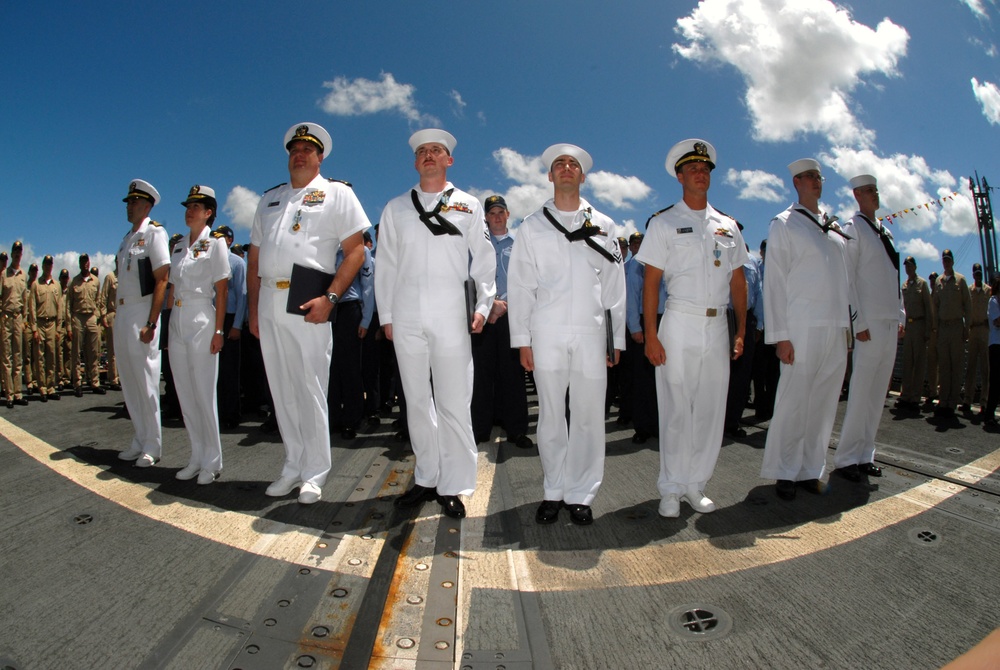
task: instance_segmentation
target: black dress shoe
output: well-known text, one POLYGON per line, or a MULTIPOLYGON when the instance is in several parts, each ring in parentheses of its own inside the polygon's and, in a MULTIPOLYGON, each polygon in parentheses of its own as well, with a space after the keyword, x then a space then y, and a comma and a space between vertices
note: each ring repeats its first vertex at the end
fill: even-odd
POLYGON ((778 480, 775 487, 776 493, 778 497, 784 500, 793 500, 796 496, 796 491, 795 482, 788 480, 778 480))
POLYGON ((22 397, 21 398, 17 398, 14 400, 14 404, 22 406, 26 406, 30 403, 29 402, 26 398, 22 397))
POLYGON ((81 387, 76 387, 74 390, 74 395, 79 398, 82 397, 83 393, 81 387))
POLYGON ((279 429, 276 417, 272 412, 265 420, 260 427, 261 432, 268 434, 272 434, 278 432, 279 429))
POLYGON ((381 422, 380 417, 376 414, 367 417, 366 422, 370 428, 374 428, 379 426, 381 422))
POLYGON ((557 501, 543 500, 540 504, 536 512, 535 519, 537 524, 545 525, 557 522, 559 509, 562 505, 562 501, 557 501))
POLYGON ((737 425, 738 426, 729 428, 724 431, 725 435, 731 438, 738 439, 747 437, 747 431, 743 428, 737 425))
POLYGON ((517 447, 523 449, 530 449, 535 446, 530 437, 525 434, 522 434, 509 439, 506 441, 513 443, 517 447))
POLYGON ((810 493, 818 495, 822 495, 826 494, 829 488, 828 484, 825 483, 818 479, 810 479, 810 480, 797 481, 797 486, 803 489, 810 493))
POLYGON ((631 421, 630 419, 624 416, 619 415, 619 416, 616 420, 616 424, 623 427, 628 425, 631 421))
POLYGON ((394 435, 394 439, 399 442, 404 442, 404 443, 409 441, 409 434, 407 430, 399 430, 394 435))
POLYGON ((651 434, 642 431, 637 430, 634 434, 631 441, 635 444, 644 444, 649 438, 651 434))
POLYGON ((340 432, 342 439, 347 440, 354 440, 357 436, 357 431, 353 428, 345 428, 340 432))
POLYGON ((409 490, 394 501, 394 506, 402 508, 411 508, 431 500, 435 500, 437 497, 436 489, 414 484, 409 490))
POLYGON ((571 522, 577 525, 589 525, 593 523, 593 517, 591 507, 587 505, 578 504, 565 505, 569 511, 571 522))
POLYGON ((61 399, 61 396, 57 393, 51 393, 53 394, 48 394, 47 398, 52 400, 57 401, 61 399))
POLYGON ((862 477, 858 465, 851 465, 835 469, 834 473, 847 480, 853 482, 860 482, 862 477))
POLYGON ((94 386, 91 391, 95 394, 101 395, 105 395, 107 391, 101 386, 94 386))
POLYGON ((46 403, 48 400, 48 396, 45 394, 41 394, 40 397, 41 402, 46 403))
POLYGON ((14 405, 14 402, 12 398, 7 398, 6 401, 6 405, 8 409, 13 409, 14 405))
POLYGON ((114 391, 121 391, 121 386, 122 385, 115 383, 109 385, 109 388, 114 391))
POLYGON ((857 466, 857 467, 861 475, 876 477, 882 477, 882 468, 876 466, 872 463, 864 463, 857 466))
POLYGON ((478 434, 474 436, 474 438, 476 443, 479 444, 489 442, 491 437, 490 434, 478 434))
POLYGON ((466 517, 466 510, 464 505, 458 496, 451 495, 449 496, 440 496, 439 500, 445 515, 451 518, 460 519, 466 517))

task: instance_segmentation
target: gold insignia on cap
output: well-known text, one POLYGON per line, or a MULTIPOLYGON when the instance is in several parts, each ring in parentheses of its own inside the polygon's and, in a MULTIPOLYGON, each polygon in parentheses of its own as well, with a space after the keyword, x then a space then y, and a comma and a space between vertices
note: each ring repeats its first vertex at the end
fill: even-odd
POLYGON ((130 191, 134 191, 136 189, 137 183, 134 181, 130 183, 129 189, 130 191))
POLYGON ((696 142, 693 147, 694 153, 699 156, 708 156, 707 148, 705 144, 701 142, 696 142))
POLYGON ((200 187, 199 185, 196 185, 192 186, 189 192, 189 196, 198 194, 200 191, 200 187))
POLYGON ((309 129, 307 125, 302 125, 297 128, 296 127, 295 136, 300 137, 308 134, 309 129))

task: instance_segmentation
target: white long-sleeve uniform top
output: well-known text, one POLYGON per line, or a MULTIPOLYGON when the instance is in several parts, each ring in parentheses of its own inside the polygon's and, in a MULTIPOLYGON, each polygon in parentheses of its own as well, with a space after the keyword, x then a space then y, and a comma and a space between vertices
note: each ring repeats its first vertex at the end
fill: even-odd
POLYGON ((845 257, 845 239, 834 231, 825 232, 812 220, 817 217, 797 202, 770 221, 764 282, 765 336, 768 344, 790 339, 790 323, 805 326, 849 327, 850 290, 845 257))
POLYGON ((426 193, 415 187, 421 206, 429 214, 448 190, 453 189, 448 201, 438 214, 460 230, 460 235, 434 235, 420 219, 408 191, 393 199, 384 207, 379 224, 378 259, 375 272, 375 293, 380 320, 383 325, 402 320, 412 321, 437 315, 453 317, 466 314, 465 281, 471 277, 476 285, 476 311, 485 317, 489 314, 496 291, 496 261, 482 207, 478 199, 448 183, 442 192, 426 193))
POLYGON ((870 224, 859 211, 845 224, 844 233, 853 238, 846 243, 848 271, 854 282, 857 302, 852 304, 852 308, 857 314, 854 324, 855 333, 868 330, 868 322, 872 320, 894 320, 905 324, 905 316, 899 283, 899 272, 890 259, 882 242, 872 226, 882 227, 877 223, 870 224))
POLYGON ((230 276, 229 252, 225 239, 213 238, 207 225, 201 232, 194 244, 189 244, 190 234, 185 235, 176 245, 172 256, 171 281, 173 285, 173 299, 183 301, 193 299, 215 299, 215 283, 230 276))
POLYGON ((715 210, 709 203, 704 210, 692 210, 683 200, 651 218, 647 225, 646 235, 636 257, 636 262, 662 269, 667 295, 667 309, 672 302, 695 308, 724 308, 730 302, 730 282, 733 270, 742 267, 749 259, 742 236, 734 219, 715 210))
POLYGON ((605 310, 611 310, 614 348, 625 349, 626 313, 625 280, 620 248, 615 237, 608 235, 607 231, 613 230, 614 221, 594 209, 582 197, 577 212, 559 212, 551 199, 540 209, 525 219, 518 229, 511 255, 508 271, 508 302, 511 342, 513 348, 531 345, 532 332, 548 331, 566 334, 605 333, 605 310), (571 242, 547 220, 542 211, 546 208, 569 233, 581 228, 589 217, 604 232, 591 238, 599 242, 616 260, 609 260, 582 240, 571 242))
MULTIPOLYGON (((149 258, 153 272, 161 267, 170 263, 169 253, 168 236, 164 228, 147 217, 133 234, 130 229, 123 239, 117 253, 119 283, 117 293, 119 301, 131 302, 141 297, 139 274, 139 260, 149 258)), ((144 297, 151 299, 152 293, 144 297)))
POLYGON ((294 264, 330 273, 335 273, 337 252, 343 240, 370 227, 370 222, 352 188, 346 184, 317 175, 306 187, 297 189, 288 184, 283 184, 264 193, 257 207, 251 233, 251 243, 259 249, 258 273, 261 278, 274 279, 289 279, 294 264))

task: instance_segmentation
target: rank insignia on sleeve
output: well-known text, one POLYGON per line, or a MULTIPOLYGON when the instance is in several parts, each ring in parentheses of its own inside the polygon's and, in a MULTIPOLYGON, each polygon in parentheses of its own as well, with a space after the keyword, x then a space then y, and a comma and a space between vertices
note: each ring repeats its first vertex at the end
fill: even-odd
POLYGON ((303 205, 309 205, 322 204, 325 200, 325 191, 312 191, 304 195, 303 200, 303 205))

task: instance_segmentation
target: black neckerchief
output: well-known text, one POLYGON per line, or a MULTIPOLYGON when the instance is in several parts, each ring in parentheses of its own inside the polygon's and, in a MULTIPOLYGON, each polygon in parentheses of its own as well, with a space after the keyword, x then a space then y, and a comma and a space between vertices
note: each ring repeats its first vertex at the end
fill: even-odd
POLYGON ((846 240, 851 240, 852 238, 848 236, 838 228, 833 227, 833 223, 831 222, 824 224, 820 223, 816 217, 807 209, 801 206, 795 206, 794 209, 804 214, 818 227, 825 233, 832 231, 838 234, 846 240))
POLYGON ((600 228, 594 225, 588 226, 583 226, 575 231, 570 232, 563 226, 559 222, 550 212, 547 208, 543 207, 543 212, 548 221, 571 242, 585 240, 586 244, 599 253, 608 260, 613 263, 617 263, 616 258, 601 245, 592 238, 600 232, 600 228))
MULTIPOLYGON (((892 243, 890 235, 881 226, 877 226, 863 213, 859 212, 859 215, 864 219, 879 238, 892 264, 897 272, 897 286, 900 286, 899 259, 899 253, 895 249, 892 243)), ((901 297, 901 287, 898 291, 898 296, 901 297)))
POLYGON ((421 205, 416 190, 411 189, 411 199, 420 219, 432 234, 436 236, 445 234, 452 235, 461 235, 460 230, 453 224, 440 215, 445 200, 449 199, 455 188, 451 188, 443 193, 444 197, 440 197, 435 208, 430 212, 425 211, 421 205))

